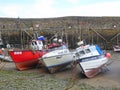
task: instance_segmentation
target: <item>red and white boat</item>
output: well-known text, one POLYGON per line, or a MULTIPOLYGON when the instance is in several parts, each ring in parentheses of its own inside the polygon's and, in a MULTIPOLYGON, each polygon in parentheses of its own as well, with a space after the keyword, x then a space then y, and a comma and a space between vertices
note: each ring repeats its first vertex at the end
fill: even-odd
POLYGON ((17 69, 20 70, 24 70, 29 69, 34 67, 38 64, 40 56, 41 58, 42 56, 43 55, 47 53, 47 51, 43 51, 42 48, 43 48, 43 44, 41 40, 32 40, 30 43, 30 45, 31 49, 25 50, 12 50, 8 52, 10 56, 15 64, 17 69))
POLYGON ((34 50, 15 50, 13 51, 9 51, 9 54, 11 57, 16 66, 17 69, 20 70, 24 70, 29 69, 34 67, 38 64, 40 56, 41 58, 43 54, 44 55, 46 52, 41 51, 37 50, 33 51, 34 50))

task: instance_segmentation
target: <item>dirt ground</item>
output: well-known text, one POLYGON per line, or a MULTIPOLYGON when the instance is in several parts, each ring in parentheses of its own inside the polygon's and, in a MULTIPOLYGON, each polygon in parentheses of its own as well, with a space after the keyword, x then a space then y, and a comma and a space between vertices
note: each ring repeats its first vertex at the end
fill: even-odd
MULTIPOLYGON (((120 53, 115 52, 111 51, 106 51, 110 53, 111 53, 111 57, 109 61, 109 63, 107 67, 108 68, 103 68, 101 72, 93 78, 87 79, 89 78, 87 78, 79 72, 81 72, 81 70, 79 66, 76 66, 78 67, 74 69, 70 67, 70 66, 59 72, 53 73, 55 74, 52 74, 58 78, 73 78, 73 77, 75 78, 77 82, 81 83, 85 83, 90 85, 92 86, 99 87, 103 86, 101 87, 116 87, 120 88, 120 53)), ((11 70, 13 70, 17 71, 15 64, 12 62, 4 62, 0 63, 0 69, 11 70)), ((36 72, 44 74, 49 74, 49 72, 44 68, 36 67, 35 69, 25 70, 25 72, 36 72)))

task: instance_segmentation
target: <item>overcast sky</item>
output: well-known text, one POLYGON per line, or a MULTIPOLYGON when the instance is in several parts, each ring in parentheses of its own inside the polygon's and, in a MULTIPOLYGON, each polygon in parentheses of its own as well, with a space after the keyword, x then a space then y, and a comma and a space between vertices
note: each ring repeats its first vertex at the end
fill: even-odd
POLYGON ((0 0, 0 17, 4 17, 17 18, 17 17, 24 18, 48 18, 55 17, 72 16, 120 16, 120 10, 119 12, 120 6, 120 0, 0 0))

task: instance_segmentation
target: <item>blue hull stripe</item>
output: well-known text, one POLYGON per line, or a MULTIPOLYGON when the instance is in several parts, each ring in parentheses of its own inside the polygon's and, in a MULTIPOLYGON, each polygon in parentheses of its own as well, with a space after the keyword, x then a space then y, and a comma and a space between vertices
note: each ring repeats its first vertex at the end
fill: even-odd
POLYGON ((76 61, 82 62, 91 61, 92 60, 96 60, 102 58, 106 57, 104 56, 106 55, 98 55, 96 56, 88 57, 80 59, 79 59, 76 61))

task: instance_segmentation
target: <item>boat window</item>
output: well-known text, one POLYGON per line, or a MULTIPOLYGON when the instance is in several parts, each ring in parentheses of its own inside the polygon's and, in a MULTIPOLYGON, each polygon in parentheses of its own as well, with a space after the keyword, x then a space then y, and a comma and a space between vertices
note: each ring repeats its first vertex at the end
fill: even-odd
POLYGON ((79 55, 84 55, 86 53, 83 51, 78 52, 81 54, 79 55))
POLYGON ((61 49, 67 49, 67 48, 64 44, 63 46, 62 44, 61 49))
POLYGON ((37 42, 33 42, 35 43, 36 46, 37 44, 37 42))
POLYGON ((34 45, 33 41, 32 44, 33 45, 34 45))
POLYGON ((86 54, 87 53, 90 53, 90 49, 85 49, 86 54))
POLYGON ((75 56, 78 57, 80 56, 79 53, 75 53, 75 56))
POLYGON ((60 46, 55 46, 51 48, 48 49, 48 51, 52 51, 57 50, 66 49, 68 48, 64 45, 60 46))
POLYGON ((42 41, 37 42, 40 44, 42 44, 42 41))

